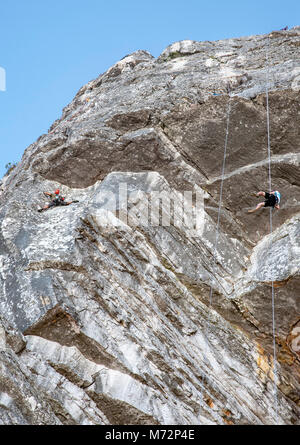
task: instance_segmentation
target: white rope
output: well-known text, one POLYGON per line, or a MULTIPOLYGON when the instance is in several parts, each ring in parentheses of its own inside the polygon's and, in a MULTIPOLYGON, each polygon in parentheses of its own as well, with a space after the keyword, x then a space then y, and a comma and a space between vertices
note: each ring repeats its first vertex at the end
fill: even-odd
MULTIPOLYGON (((215 269, 216 261, 216 253, 218 241, 219 234, 220 218, 222 202, 223 189, 224 177, 226 161, 227 148, 228 144, 229 126, 230 119, 231 105, 231 96, 229 99, 227 108, 226 127, 226 131, 224 147, 224 151, 222 168, 220 189, 220 193, 218 211, 218 217, 217 221, 216 234, 214 246, 214 252, 213 256, 214 260, 213 266, 213 270, 215 269)), ((204 374, 202 378, 200 396, 202 400, 202 404, 204 401, 203 393, 205 380, 208 383, 207 373, 202 373, 204 374)), ((207 318, 204 328, 204 336, 207 342, 207 336, 209 321, 207 318)), ((213 289, 211 284, 210 288, 209 303, 209 309, 212 304, 212 295, 213 289)))
MULTIPOLYGON (((220 218, 222 202, 224 177, 226 162, 226 158, 228 142, 229 128, 231 107, 230 98, 228 102, 227 112, 226 129, 223 160, 221 177, 220 192, 218 211, 218 215, 214 248, 214 258, 213 269, 215 268, 216 262, 216 256, 219 234, 220 218)), ((271 145, 270 140, 269 95, 268 91, 269 85, 269 38, 268 36, 266 54, 266 98, 267 120, 267 135, 268 157, 269 192, 271 193, 272 189, 271 164, 271 145)), ((274 394, 275 404, 276 422, 278 425, 278 413, 277 376, 276 340, 275 315, 275 298, 273 276, 272 277, 272 323, 273 345, 273 363, 274 385, 274 394)), ((270 234, 271 236, 273 231, 272 224, 272 209, 270 206, 270 234)), ((209 307, 212 305, 212 298, 213 288, 211 284, 210 288, 209 307)), ((272 240, 270 236, 270 250, 272 247, 272 240)), ((203 390, 203 385, 201 385, 201 390, 203 390)))
MULTIPOLYGON (((229 125, 230 119, 231 105, 230 100, 231 102, 231 98, 230 96, 228 103, 227 109, 226 130, 225 140, 224 147, 224 151, 222 169, 221 178, 220 191, 218 211, 218 217, 217 221, 216 234, 214 246, 214 254, 213 256, 214 260, 213 269, 215 268, 216 262, 216 254, 219 235, 220 217, 222 202, 223 188, 225 169, 226 161, 227 147, 228 143, 229 125)), ((213 289, 211 284, 210 289, 209 306, 211 306, 212 302, 212 297, 213 289)))
MULTIPOLYGON (((271 285, 272 287, 272 324, 273 346, 273 363, 274 385, 274 392, 275 406, 276 422, 278 425, 278 405, 277 382, 277 369, 276 346, 276 338, 275 315, 275 298, 273 276, 272 277, 271 285)), ((271 153, 270 134, 269 101, 269 35, 267 40, 266 57, 266 100, 267 122, 267 134, 268 156, 268 162, 269 166, 268 170, 269 184, 269 191, 271 194, 272 188, 271 165, 271 153)), ((272 207, 270 207, 270 253, 272 249, 272 207)))

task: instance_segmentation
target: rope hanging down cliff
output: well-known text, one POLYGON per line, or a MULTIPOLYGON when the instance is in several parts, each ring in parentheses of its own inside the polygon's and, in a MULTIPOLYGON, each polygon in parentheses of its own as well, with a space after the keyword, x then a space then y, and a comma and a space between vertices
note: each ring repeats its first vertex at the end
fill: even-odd
MULTIPOLYGON (((228 104, 227 108, 226 129, 224 148, 224 151, 221 178, 220 191, 218 213, 216 232, 213 257, 214 258, 213 269, 215 268, 216 262, 216 254, 219 235, 220 217, 222 203, 223 187, 225 170, 226 160, 227 149, 228 143, 229 127, 231 107, 231 97, 229 96, 228 104)), ((210 307, 212 303, 212 294, 213 290, 211 285, 210 287, 209 306, 210 307)))
MULTIPOLYGON (((267 39, 266 54, 266 102, 267 124, 267 136, 268 158, 268 168, 269 190, 270 194, 272 190, 271 163, 271 154, 270 131, 270 124, 269 101, 269 35, 267 39)), ((276 347, 275 324, 275 301, 274 288, 273 275, 271 278, 272 314, 272 324, 273 346, 273 363, 274 385, 275 412, 276 416, 276 423, 278 423, 278 407, 277 384, 277 368, 276 347)), ((272 248, 272 230, 273 232, 272 223, 272 207, 270 207, 270 252, 272 248)))
MULTIPOLYGON (((228 141, 231 104, 231 97, 229 97, 227 109, 226 130, 223 160, 221 178, 217 225, 216 232, 213 255, 214 259, 213 268, 214 270, 216 263, 216 254, 219 235, 220 217, 222 203, 223 187, 228 141)), ((269 191, 271 195, 272 189, 271 162, 270 122, 269 101, 269 35, 267 39, 266 56, 266 103, 267 125, 267 137, 268 159, 268 169, 269 191)), ((273 275, 271 280, 272 298, 272 324, 273 346, 273 363, 274 385, 275 412, 276 418, 276 423, 278 423, 278 406, 277 383, 278 382, 277 371, 276 345, 275 324, 275 299, 273 275)), ((272 247, 272 240, 271 238, 273 229, 272 218, 272 208, 270 205, 270 251, 272 247)), ((211 284, 210 288, 209 301, 209 308, 212 304, 212 298, 213 288, 211 284)))
MULTIPOLYGON (((218 214, 216 232, 214 247, 213 256, 214 260, 213 265, 213 270, 215 269, 216 261, 216 254, 219 235, 220 218, 222 202, 224 177, 226 161, 227 150, 228 142, 229 128, 231 108, 231 98, 230 93, 229 95, 226 117, 226 130, 224 146, 224 153, 223 158, 221 178, 220 191, 218 210, 218 214)), ((203 381, 201 384, 201 397, 203 400, 204 381, 208 382, 207 374, 204 373, 204 376, 202 377, 203 381)), ((208 318, 204 326, 204 338, 207 339, 208 335, 207 336, 209 322, 208 318)), ((212 305, 212 297, 213 289, 211 284, 210 288, 209 301, 209 309, 212 305)), ((229 93, 229 89, 228 92, 229 93)))

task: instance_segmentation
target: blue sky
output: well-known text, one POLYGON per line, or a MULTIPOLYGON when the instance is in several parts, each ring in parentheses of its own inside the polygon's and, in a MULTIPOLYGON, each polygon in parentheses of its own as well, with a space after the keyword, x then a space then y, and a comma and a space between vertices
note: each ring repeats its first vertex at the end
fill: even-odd
POLYGON ((0 178, 5 172, 5 165, 9 162, 18 162, 27 146, 33 142, 42 134, 47 132, 53 121, 61 116, 62 108, 68 104, 82 85, 95 78, 124 56, 138 49, 145 49, 156 57, 171 43, 184 39, 203 40, 217 40, 226 38, 265 33, 284 27, 300 25, 300 0, 229 0, 225 1, 217 0, 153 0, 146 2, 135 0, 2 0, 0 7, 0 66, 6 70, 6 91, 0 93, 0 178))

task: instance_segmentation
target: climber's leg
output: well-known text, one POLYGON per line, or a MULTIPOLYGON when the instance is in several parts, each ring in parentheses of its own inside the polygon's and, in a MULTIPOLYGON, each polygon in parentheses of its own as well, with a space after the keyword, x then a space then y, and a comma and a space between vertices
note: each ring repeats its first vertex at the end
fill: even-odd
POLYGON ((262 202, 258 204, 255 209, 249 210, 248 209, 248 213, 252 213, 258 210, 263 207, 264 207, 265 203, 266 202, 262 202))

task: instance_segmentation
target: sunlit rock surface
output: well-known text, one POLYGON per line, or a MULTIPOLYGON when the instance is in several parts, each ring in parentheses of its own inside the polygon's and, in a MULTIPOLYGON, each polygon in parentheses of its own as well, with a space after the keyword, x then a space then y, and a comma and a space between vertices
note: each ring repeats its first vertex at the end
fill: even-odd
POLYGON ((296 27, 288 31, 214 42, 183 41, 172 44, 155 60, 147 51, 138 51, 126 57, 81 89, 49 131, 28 148, 18 166, 2 179, 0 197, 0 424, 299 424, 300 288, 300 149, 299 145, 300 29, 296 27), (270 235, 270 214, 268 209, 249 215, 246 210, 258 204, 253 192, 268 189, 266 90, 267 78, 269 91, 272 187, 282 193, 281 210, 273 212, 273 231, 270 235), (58 186, 67 199, 78 199, 79 203, 38 213, 37 208, 45 203, 44 191, 53 191, 58 186), (227 113, 230 100, 230 108, 227 153, 217 243, 216 236, 227 113), (272 307, 272 280, 274 285, 275 306, 276 374, 274 375, 272 307), (158 196, 170 201, 160 216, 157 212, 158 196), (182 218, 181 205, 190 211, 182 218), (267 77, 266 56, 268 47, 269 68, 267 77))

